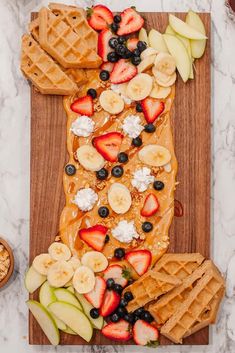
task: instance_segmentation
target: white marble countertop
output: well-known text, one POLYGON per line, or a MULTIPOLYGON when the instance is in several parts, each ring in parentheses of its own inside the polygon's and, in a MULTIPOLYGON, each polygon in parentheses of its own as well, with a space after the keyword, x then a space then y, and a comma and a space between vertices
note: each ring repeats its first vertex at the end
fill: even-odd
MULTIPOLYGON (((27 342, 28 314, 25 302, 27 295, 23 285, 24 275, 28 262, 29 232, 29 181, 30 133, 30 105, 29 88, 19 69, 20 37, 26 29, 30 12, 37 10, 39 6, 46 5, 49 1, 29 0, 0 0, 0 9, 0 126, 0 231, 13 247, 16 261, 15 272, 10 284, 0 292, 0 349, 2 353, 58 352, 62 353, 89 352, 142 352, 153 352, 153 349, 132 347, 111 346, 103 347, 54 347, 29 346, 27 342)), ((212 118, 213 140, 212 152, 213 156, 212 196, 213 212, 212 251, 213 257, 227 279, 227 287, 226 296, 219 315, 217 324, 211 329, 211 344, 207 346, 182 347, 178 346, 158 348, 158 352, 181 352, 194 353, 198 352, 229 353, 235 352, 235 201, 235 66, 234 62, 235 54, 235 23, 227 17, 224 0, 153 0, 67 1, 56 1, 70 4, 74 3, 84 6, 90 6, 94 3, 105 3, 113 10, 121 10, 125 7, 135 5, 139 11, 186 11, 190 8, 197 11, 211 12, 212 18, 212 92, 213 114, 212 118)))

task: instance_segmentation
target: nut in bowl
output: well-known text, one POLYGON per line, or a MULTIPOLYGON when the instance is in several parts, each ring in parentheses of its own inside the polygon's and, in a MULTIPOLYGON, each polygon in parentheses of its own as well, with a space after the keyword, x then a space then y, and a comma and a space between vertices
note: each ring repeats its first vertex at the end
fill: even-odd
POLYGON ((14 266, 14 258, 12 250, 8 243, 2 238, 0 236, 0 288, 2 288, 6 285, 10 278, 13 272, 14 266))

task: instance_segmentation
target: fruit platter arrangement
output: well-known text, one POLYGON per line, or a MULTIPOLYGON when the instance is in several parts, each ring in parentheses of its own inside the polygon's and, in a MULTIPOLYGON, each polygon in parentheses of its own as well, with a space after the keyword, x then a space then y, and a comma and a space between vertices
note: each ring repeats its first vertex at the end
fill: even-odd
POLYGON ((175 343, 182 343, 184 338, 215 322, 219 306, 224 294, 224 280, 214 263, 199 253, 166 253, 170 244, 169 231, 174 215, 174 195, 177 184, 176 178, 178 167, 173 138, 171 114, 175 96, 175 81, 180 79, 186 84, 194 78, 196 61, 204 55, 207 42, 207 33, 199 15, 189 10, 185 21, 169 13, 169 22, 164 34, 153 28, 147 32, 144 17, 133 7, 127 8, 119 14, 112 13, 106 6, 97 5, 86 10, 72 6, 52 3, 40 10, 38 16, 29 25, 29 34, 23 34, 22 42, 21 71, 41 95, 63 95, 63 105, 67 118, 66 140, 68 157, 63 173, 63 188, 66 200, 60 216, 57 235, 45 253, 38 253, 30 265, 25 277, 25 287, 34 298, 27 301, 28 308, 51 344, 59 345, 61 333, 81 337, 81 343, 90 342, 97 332, 108 340, 109 344, 128 343, 154 347, 159 344, 159 337, 163 336, 175 343))

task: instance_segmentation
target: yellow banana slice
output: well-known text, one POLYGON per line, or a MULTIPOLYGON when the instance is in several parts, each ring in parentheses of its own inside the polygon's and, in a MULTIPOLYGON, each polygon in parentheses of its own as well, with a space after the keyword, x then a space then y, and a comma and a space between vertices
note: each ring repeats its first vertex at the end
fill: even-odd
POLYGON ((73 269, 71 264, 63 260, 64 261, 59 261, 55 263, 50 267, 48 272, 47 279, 50 285, 53 287, 59 288, 64 286, 72 277, 74 273, 73 269))
POLYGON ((66 261, 70 259, 71 255, 70 248, 69 250, 68 246, 62 243, 57 242, 53 242, 48 249, 48 252, 52 259, 56 261, 66 260, 64 261, 66 261))
POLYGON ((159 85, 158 85, 156 81, 154 81, 152 90, 150 94, 150 97, 158 99, 164 99, 169 95, 171 91, 171 87, 163 87, 159 85))
POLYGON ((117 213, 118 214, 123 214, 127 212, 131 206, 132 200, 130 192, 125 185, 124 185, 120 183, 116 183, 112 184, 108 192, 108 200, 109 204, 113 211, 117 213))
POLYGON ((153 80, 151 76, 145 73, 139 73, 128 83, 126 91, 127 96, 131 99, 137 101, 142 100, 148 96, 152 90, 153 80))
POLYGON ((87 170, 93 171, 97 171, 104 167, 105 162, 104 158, 100 155, 94 147, 90 145, 84 145, 80 147, 79 147, 76 152, 79 163, 87 170))
POLYGON ((143 52, 142 52, 140 56, 141 58, 141 60, 143 60, 149 56, 155 55, 155 57, 158 53, 159 52, 155 49, 151 47, 146 48, 143 52))
POLYGON ((124 102, 120 95, 111 90, 106 90, 101 93, 99 100, 101 107, 106 111, 111 114, 118 114, 122 112, 124 108, 124 102))
POLYGON ((164 53, 160 53, 157 55, 156 56, 154 64, 156 68, 156 70, 161 72, 169 76, 173 74, 176 70, 176 65, 175 60, 170 54, 164 53))
POLYGON ((140 151, 139 150, 138 156, 141 162, 150 166, 156 167, 160 167, 165 165, 170 162, 171 158, 171 154, 168 149, 160 145, 151 144, 151 145, 144 146, 140 151))
POLYGON ((149 69, 154 65, 155 57, 157 56, 153 55, 150 55, 152 56, 149 56, 143 59, 139 65, 137 66, 138 72, 139 73, 143 72, 149 69))
POLYGON ((49 274, 48 273, 49 268, 53 265, 55 261, 53 260, 49 254, 45 253, 46 254, 41 254, 35 257, 32 264, 33 268, 40 274, 45 275, 49 274))
POLYGON ((170 76, 163 73, 157 70, 155 66, 152 68, 152 72, 154 76, 156 81, 160 86, 164 87, 168 87, 172 86, 175 82, 177 77, 176 72, 175 72, 171 75, 170 76))
POLYGON ((94 288, 95 284, 95 277, 94 273, 89 267, 85 266, 80 266, 75 272, 75 273, 73 277, 73 285, 75 289, 78 293, 83 294, 90 292, 94 288))
POLYGON ((107 268, 108 264, 108 260, 107 259, 103 254, 103 253, 96 251, 90 251, 86 253, 85 253, 82 258, 81 261, 82 265, 89 267, 93 272, 99 272, 103 271, 107 268))
POLYGON ((69 264, 71 264, 74 271, 75 272, 77 268, 81 266, 81 261, 77 258, 73 256, 74 257, 71 257, 68 261, 69 264))

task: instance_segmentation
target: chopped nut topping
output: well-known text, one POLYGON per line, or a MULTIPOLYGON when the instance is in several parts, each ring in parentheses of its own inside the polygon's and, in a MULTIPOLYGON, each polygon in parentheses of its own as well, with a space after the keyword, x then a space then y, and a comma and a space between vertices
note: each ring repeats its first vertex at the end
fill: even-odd
POLYGON ((105 188, 106 184, 106 182, 104 181, 98 181, 97 179, 96 185, 95 185, 97 189, 102 190, 105 188))

